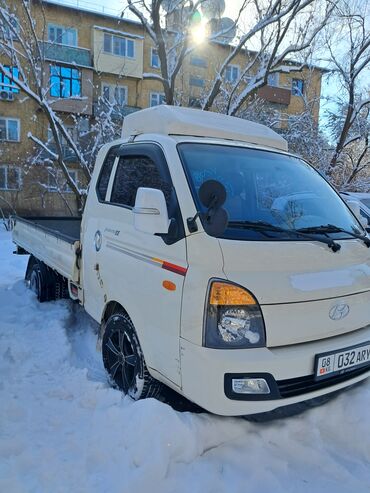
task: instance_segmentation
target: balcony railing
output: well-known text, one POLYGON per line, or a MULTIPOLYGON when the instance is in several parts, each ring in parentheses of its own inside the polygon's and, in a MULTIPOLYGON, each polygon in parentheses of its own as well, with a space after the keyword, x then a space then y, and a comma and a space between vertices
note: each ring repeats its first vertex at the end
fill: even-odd
POLYGON ((258 96, 272 103, 276 103, 284 105, 290 105, 291 93, 290 89, 281 88, 281 87, 270 86, 266 85, 258 90, 258 96))
POLYGON ((99 117, 103 113, 108 113, 111 111, 111 117, 116 120, 123 119, 124 117, 141 109, 143 109, 139 107, 126 105, 125 106, 115 105, 111 110, 107 104, 102 101, 100 102, 94 102, 93 107, 93 113, 95 117, 99 117))
POLYGON ((55 43, 47 42, 41 42, 40 44, 44 54, 44 57, 47 59, 60 62, 64 62, 81 66, 91 67, 92 65, 90 50, 83 48, 74 47, 55 43))

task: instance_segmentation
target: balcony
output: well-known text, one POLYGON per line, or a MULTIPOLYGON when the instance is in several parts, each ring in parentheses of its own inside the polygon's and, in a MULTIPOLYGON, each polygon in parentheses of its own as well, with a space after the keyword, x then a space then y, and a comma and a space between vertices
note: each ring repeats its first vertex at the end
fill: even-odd
POLYGON ((290 103, 291 97, 291 93, 290 89, 287 89, 279 87, 270 86, 266 85, 258 90, 258 96, 263 99, 269 102, 274 103, 280 104, 288 106, 290 103))
MULTIPOLYGON (((111 116, 113 120, 123 120, 125 116, 140 110, 143 108, 128 105, 122 106, 117 105, 112 108, 111 116)), ((93 115, 96 117, 100 117, 104 113, 109 113, 110 109, 107 104, 102 101, 100 102, 94 102, 93 107, 93 115)))
POLYGON ((41 48, 43 50, 45 59, 72 64, 79 66, 92 67, 92 62, 90 52, 91 51, 87 49, 47 42, 40 42, 41 48))

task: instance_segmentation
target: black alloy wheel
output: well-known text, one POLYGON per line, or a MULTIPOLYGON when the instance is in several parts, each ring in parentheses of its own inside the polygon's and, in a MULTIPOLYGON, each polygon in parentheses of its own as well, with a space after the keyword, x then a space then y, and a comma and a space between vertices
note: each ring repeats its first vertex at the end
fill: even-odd
POLYGON ((109 317, 106 323, 103 339, 102 349, 103 361, 105 367, 114 385, 127 394, 136 400, 148 397, 157 397, 160 392, 161 384, 150 375, 147 369, 138 339, 133 325, 129 317, 124 312, 118 312, 109 317))

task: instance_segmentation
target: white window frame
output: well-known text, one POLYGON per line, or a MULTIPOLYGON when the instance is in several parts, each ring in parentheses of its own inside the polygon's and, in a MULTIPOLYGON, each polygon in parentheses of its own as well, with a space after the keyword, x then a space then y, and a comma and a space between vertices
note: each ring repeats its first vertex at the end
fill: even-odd
POLYGON ((5 185, 7 185, 3 188, 0 184, 0 190, 5 191, 19 191, 22 187, 22 171, 21 167, 12 165, 0 165, 0 169, 5 169, 5 185), (17 180, 18 188, 9 188, 8 185, 8 172, 9 168, 17 169, 18 171, 18 178, 17 180))
POLYGON ((225 78, 226 82, 233 83, 237 82, 240 76, 240 66, 238 65, 232 64, 228 64, 226 68, 225 74, 225 78), (229 67, 231 75, 232 77, 233 71, 235 68, 237 71, 237 75, 235 79, 233 77, 229 78, 227 76, 227 71, 229 67))
POLYGON ((157 48, 151 47, 151 67, 153 68, 160 69, 160 61, 157 48), (158 61, 158 65, 154 65, 153 62, 153 52, 156 51, 157 53, 158 61))
POLYGON ((121 106, 123 107, 128 105, 128 86, 121 84, 115 84, 107 83, 103 82, 101 86, 101 94, 103 98, 105 98, 104 93, 104 88, 107 87, 109 88, 109 102, 113 104, 116 103, 117 106, 121 106), (114 99, 115 88, 121 88, 125 90, 125 100, 123 104, 122 105, 114 99))
POLYGON ((103 53, 108 54, 112 56, 116 56, 122 58, 135 59, 136 57, 136 44, 134 39, 128 36, 119 35, 113 34, 106 32, 104 32, 103 37, 103 53), (126 43, 128 42, 126 41, 132 41, 133 45, 133 56, 128 56, 127 44, 126 45, 126 50, 125 48, 126 54, 122 55, 114 53, 114 38, 117 38, 124 39, 126 43), (104 37, 106 36, 110 36, 111 38, 111 44, 110 42, 111 50, 109 51, 105 51, 104 42, 104 37))
POLYGON ((21 126, 20 119, 16 118, 6 117, 0 116, 0 120, 4 120, 6 124, 5 126, 6 130, 6 138, 2 140, 0 138, 0 142, 20 142, 21 126), (17 139, 15 140, 11 140, 8 138, 9 134, 8 125, 7 121, 16 121, 17 123, 17 127, 18 131, 17 134, 17 139))
POLYGON ((268 73, 267 84, 268 86, 273 87, 279 87, 280 79, 279 75, 281 75, 277 72, 273 72, 269 74, 268 73), (276 80, 271 83, 272 78, 276 78, 276 80))
MULTIPOLYGON (((72 193, 73 191, 69 186, 66 181, 63 186, 59 186, 59 181, 64 178, 64 174, 59 170, 57 170, 56 177, 48 170, 48 176, 47 191, 53 193, 57 192, 62 193, 72 193)), ((79 174, 78 169, 74 169, 68 168, 68 172, 71 176, 77 186, 79 186, 79 174)))
POLYGON ((52 23, 48 23, 47 28, 47 38, 48 42, 55 44, 74 47, 78 47, 78 29, 73 27, 68 27, 64 25, 56 24, 52 23), (60 29, 64 32, 69 31, 74 31, 75 35, 75 44, 70 44, 56 41, 52 41, 50 38, 50 28, 59 29, 60 29))
POLYGON ((18 36, 19 36, 20 30, 19 19, 13 13, 9 19, 9 21, 12 25, 14 29, 15 33, 12 32, 8 25, 4 27, 3 31, 0 35, 0 39, 11 40, 17 40, 18 36))
MULTIPOLYGON (((64 127, 73 140, 76 141, 78 140, 78 129, 76 125, 68 124, 64 124, 64 127)), ((47 133, 49 143, 54 144, 56 144, 55 143, 52 132, 50 126, 48 126, 47 133)), ((60 137, 60 142, 63 148, 68 146, 66 139, 62 134, 60 137)))
POLYGON ((165 98, 165 93, 163 92, 150 92, 150 96, 149 105, 150 107, 159 106, 162 104, 166 104, 165 103, 161 103, 159 102, 161 97, 165 98), (153 105, 152 104, 152 99, 154 95, 156 97, 158 101, 157 104, 153 105))
POLYGON ((305 81, 306 80, 293 77, 291 81, 291 93, 293 96, 302 97, 304 96, 305 88, 305 81), (296 81, 300 81, 302 84, 302 91, 296 91, 294 86, 294 82, 296 81))

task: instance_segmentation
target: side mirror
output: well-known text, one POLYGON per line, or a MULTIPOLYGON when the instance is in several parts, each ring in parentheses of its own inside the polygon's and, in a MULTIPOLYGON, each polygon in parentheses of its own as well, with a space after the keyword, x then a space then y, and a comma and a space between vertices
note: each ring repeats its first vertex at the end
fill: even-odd
POLYGON ((135 203, 135 207, 133 208, 134 218, 134 225, 136 230, 150 234, 167 234, 169 227, 169 220, 167 207, 164 195, 161 190, 141 187, 137 191, 135 203))
POLYGON ((364 228, 365 228, 369 227, 368 222, 361 214, 360 206, 358 202, 354 200, 349 200, 346 202, 348 206, 364 228))

